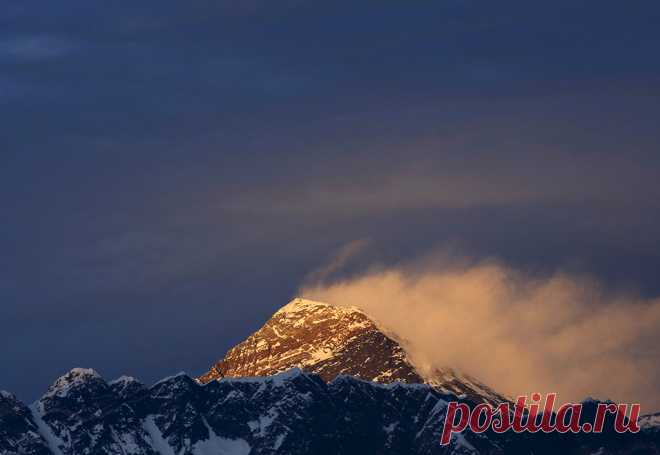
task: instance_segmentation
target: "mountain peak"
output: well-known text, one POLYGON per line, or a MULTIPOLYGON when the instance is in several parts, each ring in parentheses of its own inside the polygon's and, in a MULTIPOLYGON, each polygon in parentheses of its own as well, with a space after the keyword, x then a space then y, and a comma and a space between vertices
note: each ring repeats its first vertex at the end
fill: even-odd
POLYGON ((13 399, 15 398, 14 395, 9 392, 4 390, 0 390, 0 397, 7 399, 13 399))
POLYGON ((63 379, 88 378, 101 378, 100 374, 95 370, 90 368, 86 368, 76 367, 77 368, 72 368, 69 372, 57 379, 59 380, 63 379))
POLYGON ((279 315, 288 316, 295 318, 301 313, 307 313, 317 311, 329 310, 345 314, 350 313, 362 313, 362 311, 355 307, 342 307, 336 306, 326 303, 303 298, 301 297, 296 297, 287 304, 280 308, 273 316, 279 315))
POLYGON ((100 374, 93 369, 87 368, 73 368, 68 372, 60 377, 55 381, 54 386, 86 381, 92 379, 101 379, 100 374))
POLYGON ((478 381, 449 368, 429 370, 415 365, 402 344, 380 327, 359 308, 333 305, 297 297, 281 308, 256 332, 234 347, 206 373, 196 379, 203 384, 226 377, 270 376, 294 368, 318 374, 328 382, 343 374, 379 383, 426 383, 443 392, 464 396, 475 401, 499 402, 505 399, 478 381))
POLYGON ((275 314, 295 313, 301 310, 306 308, 319 307, 323 307, 328 306, 328 304, 299 297, 296 297, 289 302, 278 310, 275 314))
POLYGON ((73 368, 67 373, 58 378, 50 387, 45 397, 49 397, 53 396, 64 397, 68 394, 70 390, 86 383, 99 380, 99 381, 103 381, 99 373, 92 369, 86 368, 73 368))

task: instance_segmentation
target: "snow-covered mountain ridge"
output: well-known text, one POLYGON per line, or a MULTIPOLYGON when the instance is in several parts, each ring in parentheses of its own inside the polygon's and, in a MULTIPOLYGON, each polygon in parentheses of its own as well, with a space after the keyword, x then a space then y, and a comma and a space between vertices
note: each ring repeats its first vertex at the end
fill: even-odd
POLYGON ((294 369, 268 377, 226 378, 203 385, 184 374, 177 374, 147 387, 134 378, 124 377, 108 382, 92 370, 74 369, 55 382, 39 401, 28 407, 9 393, 0 391, 0 455, 237 455, 284 454, 354 455, 373 454, 384 455, 547 454, 645 454, 658 453, 660 434, 656 416, 646 416, 643 433, 620 435, 610 432, 599 435, 569 434, 504 434, 464 432, 456 436, 448 446, 440 446, 439 440, 448 402, 458 398, 448 395, 427 384, 377 383, 342 375, 327 383, 318 375, 294 369))
MULTIPOLYGON (((106 454, 185 455, 335 453, 463 453, 470 443, 463 439, 453 444, 455 450, 438 452, 437 440, 441 415, 449 398, 426 386, 394 384, 379 385, 343 375, 328 384, 318 376, 294 369, 271 376, 224 379, 203 386, 184 374, 178 374, 146 387, 134 378, 124 377, 107 383, 92 369, 74 369, 57 380, 37 403, 27 407, 6 391, 0 395, 0 454, 53 455, 106 454)), ((487 440, 475 435, 473 444, 492 444, 487 440)))

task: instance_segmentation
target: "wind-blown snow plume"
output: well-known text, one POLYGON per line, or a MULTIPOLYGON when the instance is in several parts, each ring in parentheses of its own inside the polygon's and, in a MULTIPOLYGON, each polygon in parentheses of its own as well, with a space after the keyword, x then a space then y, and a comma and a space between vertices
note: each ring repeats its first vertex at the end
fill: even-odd
POLYGON ((432 366, 452 366, 475 376, 500 392, 513 396, 534 391, 559 393, 563 400, 579 400, 589 396, 639 402, 649 411, 660 408, 660 394, 657 386, 660 382, 660 299, 644 299, 628 294, 611 291, 593 279, 561 273, 543 277, 530 276, 498 262, 449 261, 433 258, 401 266, 373 271, 339 282, 306 286, 300 291, 303 296, 339 305, 357 306, 409 343, 408 348, 418 360, 432 366))
POLYGON ((342 247, 327 263, 309 273, 304 281, 306 283, 316 283, 323 282, 332 276, 332 274, 342 269, 350 259, 359 253, 368 245, 369 241, 365 239, 361 239, 350 242, 342 247))

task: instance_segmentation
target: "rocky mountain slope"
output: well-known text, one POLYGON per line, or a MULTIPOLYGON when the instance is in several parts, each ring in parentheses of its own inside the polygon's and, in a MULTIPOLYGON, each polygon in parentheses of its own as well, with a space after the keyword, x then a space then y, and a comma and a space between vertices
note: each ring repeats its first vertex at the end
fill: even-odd
POLYGON ((442 392, 464 396, 471 401, 496 403, 507 399, 477 380, 448 368, 427 371, 415 365, 409 354, 393 334, 388 334, 363 312, 356 308, 339 307, 300 298, 296 298, 278 311, 256 332, 227 352, 224 358, 211 367, 209 371, 197 379, 203 384, 225 377, 267 376, 293 368, 300 368, 305 371, 319 374, 324 380, 329 381, 342 374, 380 383, 424 383, 432 385, 442 392))

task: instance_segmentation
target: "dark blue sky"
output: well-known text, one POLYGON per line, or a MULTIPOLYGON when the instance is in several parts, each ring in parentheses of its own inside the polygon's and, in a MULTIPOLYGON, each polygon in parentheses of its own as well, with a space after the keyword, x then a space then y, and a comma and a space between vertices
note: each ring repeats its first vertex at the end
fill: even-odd
POLYGON ((660 128, 660 6, 657 1, 482 1, 476 0, 347 2, 260 1, 53 1, 5 0, 0 8, 0 310, 0 387, 31 401, 58 375, 75 366, 95 367, 107 378, 130 373, 148 382, 180 370, 199 374, 294 295, 303 278, 350 241, 370 239, 364 263, 393 263, 419 256, 431 248, 448 245, 474 258, 496 257, 528 272, 567 269, 593 275, 610 285, 660 296, 660 128))

